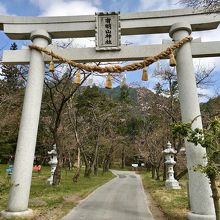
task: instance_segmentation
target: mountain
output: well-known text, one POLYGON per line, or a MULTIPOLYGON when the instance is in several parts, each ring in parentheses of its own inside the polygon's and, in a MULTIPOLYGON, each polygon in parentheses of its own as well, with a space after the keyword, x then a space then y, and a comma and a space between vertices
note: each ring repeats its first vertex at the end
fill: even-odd
MULTIPOLYGON (((102 90, 106 95, 111 97, 115 100, 119 100, 120 98, 121 89, 120 86, 116 87, 111 89, 101 88, 101 92, 102 90)), ((137 99, 137 89, 129 87, 127 87, 128 93, 130 98, 134 101, 138 100, 137 99)))
POLYGON ((220 118, 220 96, 218 96, 214 98, 211 98, 208 102, 204 103, 201 104, 201 110, 203 117, 209 118, 215 116, 219 116, 220 118))

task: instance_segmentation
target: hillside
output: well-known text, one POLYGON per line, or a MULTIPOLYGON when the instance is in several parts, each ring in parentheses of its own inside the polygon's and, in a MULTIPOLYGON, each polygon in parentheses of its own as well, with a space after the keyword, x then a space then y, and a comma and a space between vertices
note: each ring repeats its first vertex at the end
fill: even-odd
MULTIPOLYGON (((111 89, 101 88, 101 92, 102 91, 108 96, 112 97, 114 101, 115 100, 118 100, 120 96, 120 93, 121 89, 119 85, 118 87, 116 87, 111 89)), ((135 88, 128 87, 127 90, 128 90, 129 96, 132 100, 136 101, 137 99, 137 89, 135 88)))
POLYGON ((209 119, 211 118, 209 117, 220 116, 220 96, 218 96, 214 98, 211 98, 208 102, 204 103, 201 104, 201 112, 203 116, 204 121, 207 122, 208 118, 209 119))

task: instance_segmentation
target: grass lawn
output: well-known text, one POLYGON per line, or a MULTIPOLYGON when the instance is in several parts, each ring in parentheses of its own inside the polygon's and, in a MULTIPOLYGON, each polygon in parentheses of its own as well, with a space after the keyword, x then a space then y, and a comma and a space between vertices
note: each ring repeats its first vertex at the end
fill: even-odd
POLYGON ((189 210, 187 209, 188 205, 187 192, 187 184, 186 179, 180 180, 180 183, 181 189, 177 190, 166 189, 164 185, 164 182, 162 181, 155 180, 151 178, 151 174, 148 172, 140 172, 142 179, 144 187, 151 195, 152 197, 164 213, 166 217, 170 220, 181 220, 186 219, 186 215, 189 210))
MULTIPOLYGON (((62 180, 60 186, 51 186, 46 183, 47 179, 50 175, 50 167, 42 167, 41 173, 33 172, 32 183, 29 204, 29 208, 33 209, 35 213, 34 220, 55 220, 60 219, 82 199, 98 187, 107 182, 115 176, 110 172, 103 175, 100 173, 96 176, 91 175, 91 178, 83 178, 83 173, 77 184, 72 182, 73 171, 62 171, 62 180)), ((7 175, 5 171, 6 165, 0 165, 0 211, 6 209, 7 203, 10 180, 7 175)))

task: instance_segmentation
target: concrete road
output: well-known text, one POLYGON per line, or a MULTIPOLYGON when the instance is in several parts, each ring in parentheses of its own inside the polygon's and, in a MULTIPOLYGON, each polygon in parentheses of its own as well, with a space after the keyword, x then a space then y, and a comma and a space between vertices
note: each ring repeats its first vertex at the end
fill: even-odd
POLYGON ((147 205, 147 199, 143 189, 142 183, 139 175, 137 175, 133 172, 129 171, 112 171, 117 177, 96 190, 91 194, 61 220, 154 220, 150 211, 147 205))

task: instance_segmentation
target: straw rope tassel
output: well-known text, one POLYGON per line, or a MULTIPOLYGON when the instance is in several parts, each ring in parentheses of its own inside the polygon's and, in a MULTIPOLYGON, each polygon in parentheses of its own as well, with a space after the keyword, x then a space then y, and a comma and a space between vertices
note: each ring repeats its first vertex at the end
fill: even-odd
POLYGON ((105 88, 110 89, 112 89, 112 81, 111 76, 112 75, 108 74, 106 79, 105 88))
POLYGON ((148 75, 147 67, 145 66, 143 69, 142 77, 142 81, 148 81, 149 78, 148 75))
POLYGON ((172 52, 170 55, 170 59, 169 64, 171 67, 175 67, 176 65, 176 61, 173 51, 172 52))
POLYGON ((52 59, 50 62, 49 67, 49 71, 52 73, 54 73, 55 69, 53 60, 53 56, 52 59))
POLYGON ((80 77, 81 77, 80 71, 77 71, 74 81, 75 84, 80 85, 81 81, 80 77))

